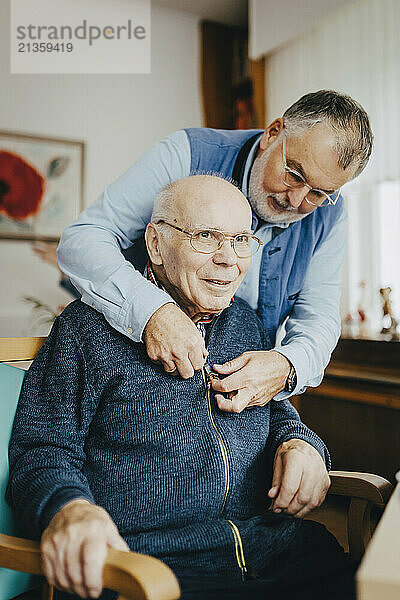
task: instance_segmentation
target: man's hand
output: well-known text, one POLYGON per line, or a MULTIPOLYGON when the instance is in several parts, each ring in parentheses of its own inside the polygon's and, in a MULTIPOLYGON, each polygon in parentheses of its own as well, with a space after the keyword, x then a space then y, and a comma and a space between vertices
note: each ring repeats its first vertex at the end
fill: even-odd
POLYGON ((57 512, 42 535, 41 542, 42 562, 45 576, 50 584, 85 598, 89 596, 96 599, 102 592, 102 571, 108 548, 112 548, 124 551, 129 551, 128 546, 119 534, 117 528, 108 514, 103 508, 93 505, 82 498, 68 503, 57 512))
POLYGON ((176 371, 185 379, 192 377, 197 370, 201 370, 208 354, 203 337, 191 319, 176 305, 172 303, 167 303, 158 309, 150 318, 144 330, 144 339, 148 355, 151 360, 162 364, 166 372, 172 373, 176 371))
POLYGON ((215 397, 220 410, 241 413, 246 407, 263 406, 269 402, 276 394, 284 389, 292 364, 281 354, 273 351, 254 351, 246 352, 235 359, 222 365, 213 364, 215 372, 228 376, 222 380, 214 380, 212 386, 215 392, 220 392, 229 394, 229 399, 217 393, 215 397))
POLYGON ((269 498, 273 499, 270 509, 277 513, 284 512, 289 515, 302 519, 308 512, 317 507, 323 502, 330 485, 330 479, 324 461, 316 449, 304 440, 292 439, 281 444, 278 448, 275 456, 272 486, 268 493, 269 498))

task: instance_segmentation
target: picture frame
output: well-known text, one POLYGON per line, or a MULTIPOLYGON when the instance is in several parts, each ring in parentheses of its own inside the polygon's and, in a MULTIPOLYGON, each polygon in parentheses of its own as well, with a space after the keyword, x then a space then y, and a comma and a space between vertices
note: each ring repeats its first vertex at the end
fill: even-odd
POLYGON ((83 209, 84 165, 85 145, 83 141, 44 136, 0 130, 0 239, 57 241, 63 230, 76 219, 83 209))

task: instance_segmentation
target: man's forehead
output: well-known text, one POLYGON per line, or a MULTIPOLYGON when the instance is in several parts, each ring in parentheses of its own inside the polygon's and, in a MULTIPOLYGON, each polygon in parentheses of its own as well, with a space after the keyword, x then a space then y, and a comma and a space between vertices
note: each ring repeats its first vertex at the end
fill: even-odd
POLYGON ((176 204, 178 218, 184 219, 186 227, 191 227, 223 230, 239 232, 249 229, 251 225, 251 209, 246 199, 238 189, 224 180, 216 182, 206 182, 202 185, 197 184, 191 185, 186 181, 184 187, 180 189, 176 204))
POLYGON ((251 229, 247 226, 247 224, 242 227, 238 227, 233 230, 227 230, 224 223, 220 226, 216 226, 212 224, 205 222, 198 222, 191 225, 191 230, 203 230, 218 231, 229 235, 248 234, 252 233, 251 229))
POLYGON ((252 216, 250 207, 244 204, 238 203, 237 200, 233 203, 227 202, 228 203, 220 202, 218 198, 213 201, 205 203, 193 202, 188 210, 181 212, 182 219, 186 228, 195 229, 212 229, 221 231, 225 233, 235 234, 251 230, 251 224, 252 216))
POLYGON ((322 189, 328 193, 331 193, 346 183, 351 177, 353 168, 349 168, 345 172, 339 164, 337 149, 337 134, 329 127, 324 124, 320 123, 313 127, 305 130, 298 135, 292 136, 288 135, 286 139, 286 156, 287 166, 299 172, 310 185, 314 188, 322 189))

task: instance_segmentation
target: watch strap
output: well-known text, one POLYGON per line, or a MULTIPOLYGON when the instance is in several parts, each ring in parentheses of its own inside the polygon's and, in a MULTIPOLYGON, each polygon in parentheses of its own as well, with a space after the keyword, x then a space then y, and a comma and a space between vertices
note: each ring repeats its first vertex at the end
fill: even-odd
POLYGON ((297 378, 296 371, 293 365, 292 364, 286 382, 285 391, 292 393, 296 387, 297 383, 297 378))

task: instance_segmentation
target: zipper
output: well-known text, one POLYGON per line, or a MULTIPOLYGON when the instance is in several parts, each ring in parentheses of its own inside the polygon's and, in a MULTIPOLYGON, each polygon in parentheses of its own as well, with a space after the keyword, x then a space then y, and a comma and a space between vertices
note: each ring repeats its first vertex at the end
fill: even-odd
POLYGON ((225 486, 223 499, 219 514, 221 517, 224 510, 226 503, 229 490, 230 469, 229 464, 228 455, 224 440, 216 425, 212 414, 211 399, 211 388, 212 378, 208 375, 205 367, 204 366, 202 371, 203 375, 203 378, 206 390, 207 407, 209 419, 214 430, 216 434, 219 444, 224 464, 225 476, 225 486))
MULTIPOLYGON (((219 378, 216 374, 214 375, 210 366, 207 362, 202 370, 203 378, 206 390, 207 406, 208 414, 210 422, 216 434, 220 447, 221 453, 223 458, 225 475, 225 487, 223 501, 219 513, 221 517, 225 507, 230 487, 230 471, 228 455, 226 446, 222 436, 217 427, 213 417, 211 403, 211 386, 213 378, 219 378)), ((245 581, 247 574, 247 569, 244 555, 243 546, 240 533, 237 527, 231 520, 227 519, 227 521, 232 531, 235 545, 235 551, 237 563, 242 573, 242 581, 245 581)))
POLYGON ((236 558, 237 562, 242 574, 242 579, 243 583, 246 580, 247 572, 246 562, 245 562, 243 546, 241 538, 240 533, 237 527, 232 521, 228 519, 227 521, 232 529, 233 535, 235 542, 235 546, 236 558))

